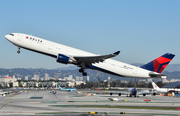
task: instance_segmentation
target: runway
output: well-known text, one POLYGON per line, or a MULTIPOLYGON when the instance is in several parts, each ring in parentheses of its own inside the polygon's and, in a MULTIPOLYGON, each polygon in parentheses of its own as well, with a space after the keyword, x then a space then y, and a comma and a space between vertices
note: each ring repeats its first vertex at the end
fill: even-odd
POLYGON ((144 97, 142 96, 134 98, 135 97, 117 96, 111 96, 108 94, 99 94, 92 96, 90 95, 88 96, 81 93, 71 92, 56 90, 58 92, 55 94, 50 93, 50 90, 34 90, 29 92, 25 91, 17 93, 12 94, 10 100, 8 94, 4 99, 0 99, 0 115, 75 115, 79 116, 86 115, 107 115, 111 116, 113 115, 136 116, 147 116, 166 115, 180 116, 180 110, 175 109, 180 107, 180 97, 158 96, 146 96, 144 97), (110 98, 120 98, 120 101, 111 101, 107 99, 110 98), (152 101, 149 102, 145 102, 144 99, 148 99, 152 101), (98 114, 90 114, 88 113, 93 113, 95 112, 98 114), (121 113, 126 113, 124 114, 119 114, 121 113))

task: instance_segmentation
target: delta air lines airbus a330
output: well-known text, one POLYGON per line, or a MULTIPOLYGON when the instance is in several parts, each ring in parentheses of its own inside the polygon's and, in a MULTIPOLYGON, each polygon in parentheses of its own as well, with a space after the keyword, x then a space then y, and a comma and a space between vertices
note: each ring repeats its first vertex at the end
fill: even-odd
POLYGON ((81 72, 85 77, 87 74, 84 69, 92 69, 97 70, 111 74, 116 75, 123 77, 140 78, 166 78, 167 75, 161 74, 161 73, 168 64, 173 58, 175 55, 168 53, 167 53, 152 61, 142 66, 138 67, 128 64, 111 59, 109 59, 116 56, 121 52, 119 51, 118 51, 112 54, 106 55, 98 55, 87 52, 77 49, 60 44, 46 40, 41 38, 26 34, 18 33, 12 33, 10 34, 5 36, 6 39, 13 44, 18 47, 18 51, 16 52, 20 53, 20 48, 22 48, 39 53, 50 56, 55 58, 58 63, 68 64, 72 64, 76 65, 80 67, 79 72, 81 72))

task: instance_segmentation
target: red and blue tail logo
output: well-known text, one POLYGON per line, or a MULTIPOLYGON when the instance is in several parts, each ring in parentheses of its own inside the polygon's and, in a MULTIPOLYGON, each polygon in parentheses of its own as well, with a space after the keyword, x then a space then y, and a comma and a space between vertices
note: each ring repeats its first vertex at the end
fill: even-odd
POLYGON ((154 72, 156 72, 161 73, 169 63, 174 57, 175 55, 168 53, 165 54, 154 60, 150 62, 149 63, 142 66, 140 67, 154 72))

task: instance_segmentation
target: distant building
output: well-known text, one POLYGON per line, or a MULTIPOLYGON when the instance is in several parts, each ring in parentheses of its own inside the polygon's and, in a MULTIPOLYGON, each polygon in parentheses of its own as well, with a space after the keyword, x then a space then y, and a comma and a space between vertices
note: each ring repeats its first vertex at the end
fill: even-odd
POLYGON ((57 80, 58 80, 58 75, 54 75, 54 79, 57 80))
POLYGON ((87 76, 87 80, 89 83, 89 76, 87 76))
POLYGON ((86 84, 85 81, 76 81, 76 85, 79 85, 83 83, 84 84, 86 84))
MULTIPOLYGON (((18 86, 18 83, 16 78, 13 78, 9 76, 7 76, 3 78, 0 78, 0 83, 6 83, 7 87, 13 86, 12 87, 18 86)), ((5 84, 0 84, 3 85, 5 84)))
POLYGON ((163 83, 169 83, 169 82, 165 77, 163 80, 163 83))
POLYGON ((45 80, 49 80, 49 74, 46 73, 45 76, 45 80))
POLYGON ((152 79, 148 79, 148 81, 147 79, 148 83, 152 82, 152 79))
POLYGON ((108 85, 106 86, 110 87, 110 78, 112 77, 108 77, 108 85))
POLYGON ((34 75, 34 80, 39 81, 39 76, 38 75, 34 75))
POLYGON ((25 80, 29 81, 28 80, 28 76, 25 76, 25 80))
POLYGON ((73 75, 69 75, 69 80, 72 80, 73 79, 73 75))
POLYGON ((76 76, 76 81, 79 81, 79 76, 76 76))
POLYGON ((80 81, 83 81, 83 77, 80 77, 80 81))

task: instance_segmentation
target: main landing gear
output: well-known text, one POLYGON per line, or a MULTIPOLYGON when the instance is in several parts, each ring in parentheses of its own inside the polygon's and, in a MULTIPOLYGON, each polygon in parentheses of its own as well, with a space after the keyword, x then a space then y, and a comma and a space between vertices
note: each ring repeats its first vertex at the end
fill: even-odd
POLYGON ((87 73, 83 71, 85 70, 82 68, 78 70, 80 71, 78 72, 81 72, 83 76, 87 76, 87 73))
POLYGON ((19 55, 20 51, 20 47, 18 47, 18 50, 17 52, 19 55))
POLYGON ((81 67, 79 70, 79 72, 81 72, 83 76, 87 76, 87 74, 84 70, 86 69, 86 65, 85 62, 81 62, 79 65, 79 67, 81 67))

